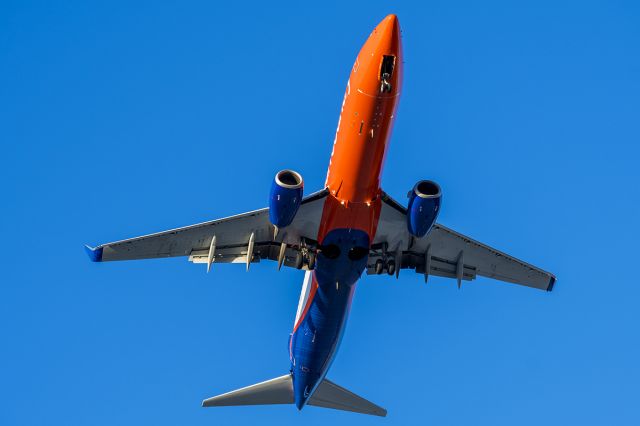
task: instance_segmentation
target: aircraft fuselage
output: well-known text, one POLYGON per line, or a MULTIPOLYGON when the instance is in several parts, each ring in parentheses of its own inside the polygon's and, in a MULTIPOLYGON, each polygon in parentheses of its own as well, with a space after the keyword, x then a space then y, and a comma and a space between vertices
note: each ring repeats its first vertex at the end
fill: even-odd
POLYGON ((380 177, 402 85, 402 50, 399 24, 395 15, 389 15, 372 32, 357 56, 347 84, 328 170, 326 185, 330 193, 325 202, 317 238, 320 248, 314 270, 306 273, 290 343, 291 370, 293 378, 295 405, 301 409, 325 376, 333 360, 343 334, 357 281, 366 267, 369 248, 375 236, 381 209, 380 177))

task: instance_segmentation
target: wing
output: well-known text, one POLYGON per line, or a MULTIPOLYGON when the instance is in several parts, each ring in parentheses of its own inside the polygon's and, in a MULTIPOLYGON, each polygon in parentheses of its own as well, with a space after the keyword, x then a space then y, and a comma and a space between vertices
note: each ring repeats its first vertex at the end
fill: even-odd
POLYGON ((314 249, 323 206, 327 191, 323 190, 304 198, 292 224, 275 234, 275 229, 269 220, 268 208, 176 229, 101 245, 95 248, 87 247, 89 255, 93 261, 105 261, 128 260, 189 256, 189 260, 196 263, 244 263, 258 262, 262 259, 279 260, 286 266, 306 267, 300 264, 300 255, 314 249))
POLYGON ((406 222, 406 209, 384 192, 380 221, 370 256, 367 270, 368 274, 381 273, 380 264, 376 270, 376 261, 381 260, 385 266, 390 260, 393 264, 393 272, 397 275, 400 269, 413 269, 418 273, 425 274, 425 281, 429 275, 433 275, 457 279, 459 286, 462 280, 474 280, 478 275, 503 281, 527 286, 551 292, 556 279, 552 274, 481 243, 439 224, 435 224, 430 233, 423 238, 414 238, 408 232, 406 222))

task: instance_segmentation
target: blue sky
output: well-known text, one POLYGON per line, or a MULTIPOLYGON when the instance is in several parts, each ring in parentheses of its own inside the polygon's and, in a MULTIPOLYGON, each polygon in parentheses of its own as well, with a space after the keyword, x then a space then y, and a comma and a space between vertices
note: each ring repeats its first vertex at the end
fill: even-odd
POLYGON ((159 425, 337 424, 638 425, 639 340, 637 252, 639 206, 640 10, 634 1, 473 1, 272 3, 156 2, 35 2, 10 0, 0 3, 0 192, 2 196, 0 260, 0 425, 159 425), (89 263, 81 247, 221 217, 265 206, 273 173, 285 166, 302 172, 309 193, 323 185, 344 89, 354 57, 375 24, 392 11, 400 16, 405 54, 405 86, 383 177, 383 188, 400 200, 418 179, 435 179, 444 189, 441 223, 546 269, 559 277, 553 294, 479 279, 457 290, 454 282, 434 278, 427 287, 420 276, 408 271, 398 281, 382 277, 366 278, 359 284, 343 345, 328 377, 390 410, 387 420, 310 407, 299 413, 293 407, 199 408, 203 398, 286 373, 288 366, 287 346, 303 274, 264 262, 245 272, 243 266, 221 265, 207 276, 204 265, 192 265, 184 259, 98 264, 89 263))

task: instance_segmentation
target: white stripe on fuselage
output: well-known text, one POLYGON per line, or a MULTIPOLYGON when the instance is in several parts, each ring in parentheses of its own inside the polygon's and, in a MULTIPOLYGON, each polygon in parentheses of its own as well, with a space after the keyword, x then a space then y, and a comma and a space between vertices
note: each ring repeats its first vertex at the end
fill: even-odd
POLYGON ((294 322, 294 328, 299 320, 302 314, 309 296, 312 285, 312 271, 306 271, 301 292, 298 306, 296 316, 294 322))

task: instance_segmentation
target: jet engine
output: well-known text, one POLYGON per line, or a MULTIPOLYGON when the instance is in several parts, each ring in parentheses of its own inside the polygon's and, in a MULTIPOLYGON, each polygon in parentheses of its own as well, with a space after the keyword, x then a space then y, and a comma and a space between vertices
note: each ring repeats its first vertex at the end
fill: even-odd
POLYGON ((269 212, 270 222, 277 228, 283 228, 291 224, 299 208, 303 195, 303 179, 300 174, 292 170, 282 170, 276 174, 272 184, 270 193, 269 212))
POLYGON ((441 190, 438 184, 429 180, 422 180, 417 183, 408 195, 409 199, 407 211, 407 225, 410 234, 419 238, 424 237, 430 230, 436 221, 439 211, 441 200, 441 190))

